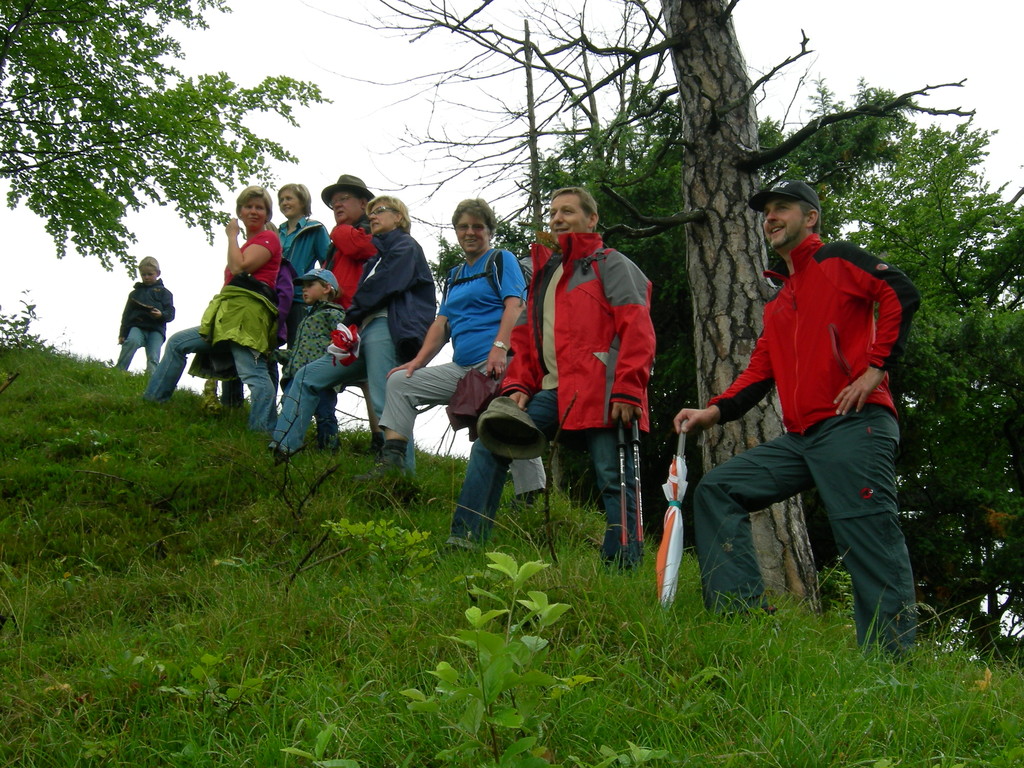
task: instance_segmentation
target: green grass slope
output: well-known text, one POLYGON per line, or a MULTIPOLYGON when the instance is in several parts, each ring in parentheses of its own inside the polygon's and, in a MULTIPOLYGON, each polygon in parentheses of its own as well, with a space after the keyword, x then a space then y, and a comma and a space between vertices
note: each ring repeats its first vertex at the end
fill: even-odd
POLYGON ((591 542, 602 526, 596 513, 554 497, 549 529, 541 511, 503 512, 491 548, 509 557, 440 552, 465 463, 420 454, 416 487, 358 483, 352 477, 370 466, 366 434, 349 434, 339 456, 300 453, 288 466, 273 466, 264 440, 247 432, 241 412, 210 414, 186 391, 162 407, 141 402, 144 379, 91 362, 35 351, 0 353, 0 384, 17 372, 0 401, 0 766, 544 766, 652 765, 701 766, 1024 766, 1024 682, 1019 669, 969 657, 932 630, 905 664, 860 655, 849 619, 840 612, 814 616, 783 599, 775 617, 722 618, 702 610, 695 564, 685 561, 679 597, 669 612, 657 606, 652 551, 638 573, 604 571, 591 542), (553 532, 557 562, 532 574, 522 564, 551 559, 546 530, 553 532))

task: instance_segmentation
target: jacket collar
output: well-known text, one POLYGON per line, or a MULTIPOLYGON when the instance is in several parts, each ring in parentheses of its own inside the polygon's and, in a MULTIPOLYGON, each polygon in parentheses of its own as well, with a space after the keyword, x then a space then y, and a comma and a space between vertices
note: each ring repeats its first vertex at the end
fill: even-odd
MULTIPOLYGON (((373 240, 378 241, 386 247, 393 243, 395 241, 410 236, 403 230, 397 228, 379 235, 373 235, 373 240)), ((383 249, 378 246, 378 256, 382 255, 383 249)))
MULTIPOLYGON (((823 242, 818 234, 812 233, 794 248, 790 255, 796 272, 805 268, 816 252, 823 246, 823 242)), ((768 270, 763 273, 766 278, 773 281, 783 281, 789 278, 790 274, 785 260, 781 258, 771 264, 768 270)))
MULTIPOLYGON (((596 233, 565 233, 558 236, 559 247, 561 251, 560 260, 564 264, 583 259, 593 254, 604 247, 602 236, 596 233)), ((553 254, 550 248, 540 243, 532 243, 530 251, 534 264, 535 272, 543 269, 551 259, 553 254)))
POLYGON ((604 247, 602 236, 597 233, 564 233, 557 236, 562 252, 564 262, 568 263, 591 255, 596 251, 604 247))

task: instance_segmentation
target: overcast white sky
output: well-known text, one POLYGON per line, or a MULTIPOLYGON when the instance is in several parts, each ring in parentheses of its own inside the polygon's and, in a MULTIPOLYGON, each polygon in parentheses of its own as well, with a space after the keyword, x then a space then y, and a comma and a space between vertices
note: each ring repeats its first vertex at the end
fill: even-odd
MULTIPOLYGON (((299 112, 299 130, 268 119, 253 125, 287 145, 300 163, 278 169, 279 182, 304 182, 314 193, 314 216, 331 223, 330 212, 318 202, 319 191, 343 173, 359 175, 374 192, 398 193, 421 220, 444 222, 460 198, 489 194, 467 182, 447 187, 431 201, 416 184, 424 179, 424 168, 395 152, 407 127, 415 131, 431 119, 436 126, 444 116, 429 117, 425 100, 401 100, 411 93, 343 80, 338 73, 367 80, 395 81, 435 71, 450 49, 452 39, 438 35, 416 44, 345 23, 298 0, 249 0, 230 15, 212 17, 210 31, 182 36, 187 58, 181 66, 188 74, 225 70, 241 84, 251 85, 267 75, 284 74, 316 82, 334 103, 299 112)), ((735 25, 753 78, 798 50, 802 28, 816 53, 800 61, 786 79, 774 86, 759 113, 780 117, 785 113, 798 77, 824 78, 840 98, 849 98, 859 79, 898 92, 967 79, 964 88, 939 91, 925 103, 939 108, 958 107, 977 110, 976 126, 1001 132, 992 140, 988 176, 995 185, 1007 184, 1009 196, 1023 185, 1024 145, 1019 136, 1019 90, 1011 61, 1024 25, 1024 4, 987 0, 971 3, 917 0, 862 0, 856 4, 803 0, 742 0, 735 10, 735 25)), ((0 215, 8 245, 0 303, 5 314, 19 309, 22 298, 36 304, 39 317, 34 330, 60 349, 103 360, 116 359, 119 317, 134 280, 121 269, 105 273, 97 262, 73 254, 58 262, 41 220, 25 210, 2 209, 0 215)), ((213 246, 167 209, 155 209, 129 219, 140 240, 133 253, 158 257, 167 287, 173 291, 179 318, 168 328, 170 333, 196 325, 210 297, 219 289, 225 253, 225 238, 220 232, 213 246)), ((442 441, 443 409, 436 410, 432 428, 417 429, 421 447, 436 450, 442 441)), ((436 252, 437 230, 417 223, 413 230, 430 257, 436 252)), ((329 0, 320 0, 321 7, 359 8, 329 0)), ((144 353, 138 352, 132 370, 144 370, 144 353)), ((349 403, 347 410, 359 414, 362 406, 349 403)), ((359 0, 364 9, 374 8, 372 0, 359 0)), ((224 208, 233 209, 233 193, 224 208)))

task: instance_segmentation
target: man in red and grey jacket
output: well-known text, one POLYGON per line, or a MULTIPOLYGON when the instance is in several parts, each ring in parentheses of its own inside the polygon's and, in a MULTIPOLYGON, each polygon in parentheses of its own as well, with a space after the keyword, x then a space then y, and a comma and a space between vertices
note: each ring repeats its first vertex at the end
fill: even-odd
MULTIPOLYGON (((635 486, 631 452, 626 451, 627 543, 622 545, 620 482, 616 426, 637 421, 640 430, 648 430, 647 388, 655 353, 655 336, 650 315, 651 284, 640 268, 624 255, 606 246, 596 230, 598 219, 597 205, 588 190, 573 186, 554 192, 549 211, 551 233, 557 238, 558 248, 532 245, 533 271, 524 323, 513 329, 511 338, 513 353, 502 389, 550 439, 559 428, 585 442, 593 467, 607 522, 601 556, 607 564, 621 568, 634 568, 642 558, 641 544, 636 540, 635 486)), ((451 526, 450 547, 475 548, 489 537, 510 460, 494 455, 478 440, 474 444, 451 526)))
POLYGON ((896 655, 912 645, 916 629, 915 593, 908 553, 898 520, 894 460, 900 436, 888 376, 902 353, 920 295, 905 273, 848 242, 824 244, 818 234, 821 204, 815 191, 803 181, 781 181, 751 197, 750 207, 764 214, 764 235, 783 262, 766 276, 782 280, 782 290, 764 307, 763 330, 747 366, 730 387, 702 409, 683 408, 675 418, 676 431, 693 432, 741 417, 775 386, 780 399, 787 434, 739 455, 705 475, 695 492, 695 532, 706 606, 714 610, 749 610, 767 607, 763 582, 754 554, 749 514, 815 486, 827 511, 836 542, 852 579, 857 640, 863 646, 880 645, 896 655))

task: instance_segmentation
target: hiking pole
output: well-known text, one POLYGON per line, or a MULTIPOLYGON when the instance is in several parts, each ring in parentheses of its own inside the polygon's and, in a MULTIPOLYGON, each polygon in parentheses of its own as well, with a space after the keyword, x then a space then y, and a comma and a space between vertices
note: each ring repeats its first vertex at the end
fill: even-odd
POLYGON ((638 543, 642 544, 644 542, 640 463, 640 435, 638 422, 635 418, 631 423, 631 429, 632 447, 634 466, 634 484, 636 515, 636 536, 638 543))
POLYGON ((619 474, 620 476, 620 512, 621 516, 620 539, 621 546, 628 547, 627 512, 626 458, 626 442, 624 426, 620 419, 617 426, 618 444, 619 474))

